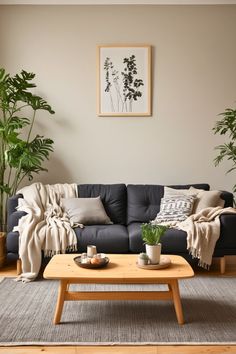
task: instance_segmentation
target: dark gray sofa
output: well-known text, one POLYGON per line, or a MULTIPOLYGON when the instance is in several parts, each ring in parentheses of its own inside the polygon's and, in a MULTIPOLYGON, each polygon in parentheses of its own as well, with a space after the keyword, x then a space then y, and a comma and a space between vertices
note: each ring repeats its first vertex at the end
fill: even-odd
MULTIPOLYGON (((106 211, 113 223, 112 225, 93 225, 87 226, 83 229, 77 228, 75 230, 78 241, 78 252, 85 252, 88 244, 93 244, 97 246, 98 252, 113 253, 138 253, 144 251, 145 247, 141 238, 141 223, 150 221, 155 218, 160 209, 160 201, 164 194, 164 185, 145 185, 105 184, 82 184, 78 186, 78 193, 80 197, 95 197, 100 196, 106 211)), ((214 252, 214 257, 223 257, 226 255, 236 255, 236 238, 235 234, 236 226, 236 215, 230 214, 224 214, 220 216, 221 224, 221 233, 214 252)), ((8 259, 18 259, 18 232, 13 232, 13 227, 17 225, 19 218, 24 214, 16 210, 18 203, 18 198, 23 195, 17 195, 10 198, 8 202, 8 223, 7 246, 7 253, 8 259)), ((176 254, 184 256, 188 261, 192 261, 188 253, 186 246, 186 233, 180 230, 170 229, 166 233, 162 239, 162 253, 167 254, 176 254)), ((191 184, 189 185, 175 185, 170 187, 178 189, 187 189, 191 186, 200 189, 209 190, 209 184, 191 184)), ((221 198, 225 200, 225 207, 233 206, 233 197, 232 193, 226 192, 222 192, 221 198)))

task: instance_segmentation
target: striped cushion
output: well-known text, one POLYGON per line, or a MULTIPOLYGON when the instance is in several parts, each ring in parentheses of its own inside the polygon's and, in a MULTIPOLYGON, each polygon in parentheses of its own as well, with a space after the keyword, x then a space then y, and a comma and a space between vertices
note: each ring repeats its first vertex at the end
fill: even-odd
POLYGON ((155 222, 159 222, 178 221, 184 221, 192 212, 194 202, 196 197, 192 195, 174 195, 176 196, 165 197, 161 199, 160 211, 157 215, 155 219, 155 222))

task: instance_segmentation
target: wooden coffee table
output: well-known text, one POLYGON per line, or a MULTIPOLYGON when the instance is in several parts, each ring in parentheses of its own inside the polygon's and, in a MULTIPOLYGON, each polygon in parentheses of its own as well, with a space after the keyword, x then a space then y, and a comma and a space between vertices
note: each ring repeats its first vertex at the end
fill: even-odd
POLYGON ((59 324, 60 322, 64 301, 93 300, 173 300, 177 319, 179 324, 183 324, 184 320, 178 284, 178 280, 193 277, 194 273, 191 267, 184 258, 174 255, 167 256, 171 259, 171 264, 167 269, 153 270, 141 269, 136 266, 137 255, 123 254, 125 255, 118 255, 112 254, 108 256, 110 260, 109 264, 105 268, 95 269, 88 269, 82 268, 75 264, 73 258, 78 255, 73 254, 65 254, 61 255, 55 255, 50 261, 46 267, 44 273, 44 278, 49 279, 55 279, 60 280, 56 309, 53 324, 59 324), (70 284, 85 284, 83 283, 104 284, 168 284, 168 290, 164 291, 101 291, 97 292, 77 291, 69 291, 70 284))

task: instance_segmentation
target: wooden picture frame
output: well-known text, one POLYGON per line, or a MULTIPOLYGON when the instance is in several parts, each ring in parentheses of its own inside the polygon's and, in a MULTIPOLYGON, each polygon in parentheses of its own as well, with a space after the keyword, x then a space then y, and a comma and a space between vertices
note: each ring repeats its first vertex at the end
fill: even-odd
POLYGON ((151 45, 97 45, 97 112, 98 116, 151 116, 151 45))

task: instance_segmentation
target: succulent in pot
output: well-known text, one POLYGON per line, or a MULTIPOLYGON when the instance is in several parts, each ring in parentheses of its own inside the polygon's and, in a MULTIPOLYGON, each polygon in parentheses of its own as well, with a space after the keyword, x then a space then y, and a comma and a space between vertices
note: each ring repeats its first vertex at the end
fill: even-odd
POLYGON ((141 265, 147 265, 149 262, 149 258, 147 254, 143 252, 139 254, 138 259, 138 264, 141 265))

